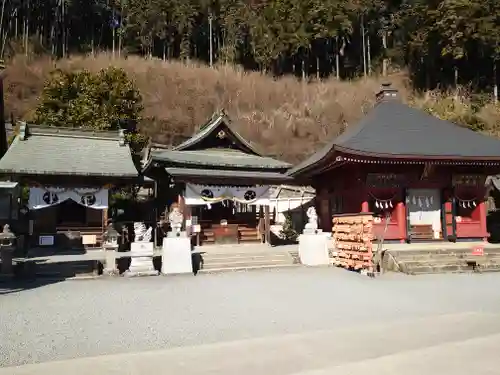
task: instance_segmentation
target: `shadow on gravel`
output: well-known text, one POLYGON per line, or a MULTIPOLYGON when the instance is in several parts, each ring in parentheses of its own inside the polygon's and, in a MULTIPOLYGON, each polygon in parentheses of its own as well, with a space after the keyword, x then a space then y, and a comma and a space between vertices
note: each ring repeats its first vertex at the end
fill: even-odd
POLYGON ((52 284, 58 283, 66 279, 61 277, 62 278, 57 278, 43 279, 43 278, 31 280, 15 280, 17 279, 9 280, 0 280, 0 296, 14 293, 18 293, 24 291, 46 286, 52 284))

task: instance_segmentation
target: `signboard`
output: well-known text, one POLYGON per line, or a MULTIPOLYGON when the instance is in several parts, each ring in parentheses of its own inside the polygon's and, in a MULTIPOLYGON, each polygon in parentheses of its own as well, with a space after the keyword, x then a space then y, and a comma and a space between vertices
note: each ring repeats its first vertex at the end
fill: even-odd
POLYGON ((404 186, 405 176, 401 174, 385 173, 369 173, 367 175, 366 182, 367 186, 371 187, 380 188, 398 188, 404 186))
POLYGON ((483 256, 484 254, 484 246, 480 245, 473 248, 472 255, 479 256, 483 256))
POLYGON ((456 174, 452 176, 452 185, 455 186, 466 186, 473 187, 484 186, 486 180, 486 176, 484 175, 472 174, 468 175, 462 174, 456 174))
POLYGON ((193 225, 192 228, 193 232, 196 233, 200 233, 201 231, 201 225, 197 224, 195 225, 193 225))
POLYGON ((54 244, 54 236, 48 235, 46 236, 39 236, 39 246, 53 246, 54 244))
POLYGON ((96 235, 82 235, 81 237, 83 246, 84 245, 94 245, 97 243, 97 239, 96 235))

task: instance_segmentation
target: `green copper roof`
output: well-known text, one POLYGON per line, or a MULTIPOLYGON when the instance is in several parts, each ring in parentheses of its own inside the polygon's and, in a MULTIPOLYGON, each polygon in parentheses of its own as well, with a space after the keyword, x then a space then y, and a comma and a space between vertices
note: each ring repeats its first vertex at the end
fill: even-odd
POLYGON ((160 149, 152 150, 151 156, 154 161, 163 162, 173 165, 190 167, 194 166, 211 167, 229 167, 245 169, 274 169, 285 170, 292 165, 272 158, 247 154, 237 150, 219 149, 212 149, 192 151, 158 150, 160 149))
POLYGON ((5 155, 0 161, 0 173, 18 175, 64 175, 89 176, 137 177, 138 173, 131 156, 130 147, 125 143, 123 133, 113 132, 99 132, 76 129, 68 129, 49 127, 42 127, 22 125, 20 133, 16 137, 5 155))

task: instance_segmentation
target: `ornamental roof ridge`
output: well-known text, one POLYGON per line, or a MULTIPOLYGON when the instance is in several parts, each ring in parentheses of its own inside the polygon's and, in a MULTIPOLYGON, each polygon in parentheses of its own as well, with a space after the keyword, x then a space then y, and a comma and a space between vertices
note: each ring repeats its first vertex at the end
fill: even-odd
POLYGON ((118 141, 123 139, 125 133, 123 129, 113 130, 115 131, 107 130, 97 130, 89 128, 56 127, 56 126, 33 124, 28 124, 25 122, 20 122, 19 133, 22 141, 32 136, 55 136, 73 138, 99 139, 102 140, 116 140, 118 141))

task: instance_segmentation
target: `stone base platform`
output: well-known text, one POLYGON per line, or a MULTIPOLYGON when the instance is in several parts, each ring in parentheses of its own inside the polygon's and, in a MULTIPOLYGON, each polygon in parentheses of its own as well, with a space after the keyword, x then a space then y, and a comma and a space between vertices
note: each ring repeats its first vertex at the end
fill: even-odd
POLYGON ((389 244, 385 244, 381 254, 375 257, 375 268, 383 272, 400 272, 414 275, 419 274, 459 272, 495 272, 500 271, 500 244, 492 244, 481 242, 460 242, 456 243, 444 242, 438 243, 389 244))

